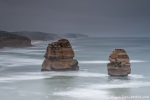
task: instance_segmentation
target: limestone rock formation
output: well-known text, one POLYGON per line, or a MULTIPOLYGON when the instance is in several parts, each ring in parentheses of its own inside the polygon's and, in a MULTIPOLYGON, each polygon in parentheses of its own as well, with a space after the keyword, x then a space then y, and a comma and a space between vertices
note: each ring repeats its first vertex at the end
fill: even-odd
POLYGON ((42 65, 42 67, 41 71, 45 71, 56 70, 54 71, 61 70, 77 70, 79 69, 78 65, 78 61, 74 59, 73 60, 74 55, 75 55, 70 43, 67 39, 61 39, 56 42, 54 42, 48 45, 46 53, 44 57, 45 57, 45 59, 42 65))
POLYGON ((130 74, 131 70, 130 65, 130 60, 125 50, 123 49, 116 49, 110 54, 109 59, 110 62, 107 64, 108 74, 112 76, 128 76, 126 75, 130 74))

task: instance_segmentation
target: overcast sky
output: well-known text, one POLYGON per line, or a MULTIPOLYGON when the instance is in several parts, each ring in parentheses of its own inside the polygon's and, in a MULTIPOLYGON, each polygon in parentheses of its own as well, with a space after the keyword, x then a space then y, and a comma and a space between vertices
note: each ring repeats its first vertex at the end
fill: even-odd
POLYGON ((124 36, 128 37, 133 36, 137 36, 141 37, 142 36, 146 37, 149 36, 150 38, 150 0, 0 0, 0 30, 11 31, 38 31, 54 33, 81 33, 86 34, 90 36, 110 36, 108 37, 115 36, 124 36))

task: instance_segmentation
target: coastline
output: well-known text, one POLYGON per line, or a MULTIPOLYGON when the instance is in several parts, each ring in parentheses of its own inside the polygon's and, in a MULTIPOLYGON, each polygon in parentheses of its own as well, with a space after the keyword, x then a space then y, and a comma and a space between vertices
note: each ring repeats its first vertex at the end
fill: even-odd
POLYGON ((35 43, 43 42, 43 40, 31 40, 31 45, 29 46, 20 46, 14 47, 16 46, 12 47, 14 46, 10 47, 4 47, 0 48, 0 50, 2 50, 10 48, 18 48, 27 47, 34 46, 35 43))

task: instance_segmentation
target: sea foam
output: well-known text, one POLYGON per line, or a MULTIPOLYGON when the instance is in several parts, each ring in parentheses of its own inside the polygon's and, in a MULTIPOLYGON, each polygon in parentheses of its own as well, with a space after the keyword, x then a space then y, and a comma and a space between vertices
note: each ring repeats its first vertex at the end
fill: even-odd
MULTIPOLYGON (((101 61, 79 61, 79 63, 84 64, 106 64, 110 62, 108 61, 103 60, 101 61)), ((130 60, 131 63, 139 63, 146 62, 148 61, 136 60, 130 60)))
MULTIPOLYGON (((105 84, 93 84, 89 85, 89 84, 86 86, 82 88, 77 88, 65 91, 54 92, 53 95, 61 96, 65 97, 63 96, 67 97, 76 98, 75 100, 120 100, 119 98, 112 98, 113 94, 111 94, 109 90, 111 89, 128 88, 136 88, 141 87, 150 86, 150 82, 142 82, 136 81, 132 81, 130 82, 118 83, 118 82, 111 84, 113 83, 107 84, 109 83, 105 84)), ((121 100, 126 100, 127 99, 123 99, 121 100)))

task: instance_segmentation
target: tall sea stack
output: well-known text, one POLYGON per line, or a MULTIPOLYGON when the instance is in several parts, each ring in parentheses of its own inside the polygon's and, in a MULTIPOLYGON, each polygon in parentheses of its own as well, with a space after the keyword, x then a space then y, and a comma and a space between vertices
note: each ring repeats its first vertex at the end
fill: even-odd
POLYGON ((75 55, 71 45, 69 41, 66 39, 61 39, 56 42, 54 42, 48 45, 46 52, 44 58, 45 56, 45 59, 42 65, 42 67, 41 71, 48 71, 55 70, 53 71, 66 70, 79 70, 78 63, 78 61, 74 59, 73 60, 74 55, 75 55))
POLYGON ((110 54, 109 59, 110 62, 107 64, 108 74, 112 76, 128 76, 126 75, 130 74, 131 70, 130 65, 130 60, 125 50, 123 49, 116 49, 110 54))

